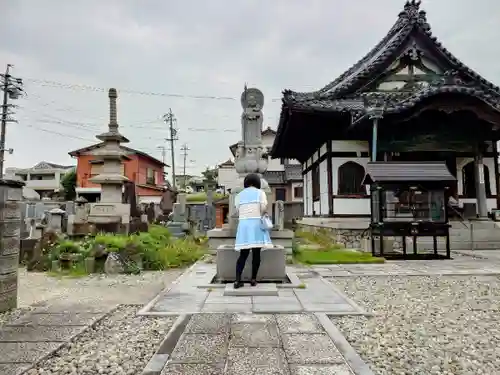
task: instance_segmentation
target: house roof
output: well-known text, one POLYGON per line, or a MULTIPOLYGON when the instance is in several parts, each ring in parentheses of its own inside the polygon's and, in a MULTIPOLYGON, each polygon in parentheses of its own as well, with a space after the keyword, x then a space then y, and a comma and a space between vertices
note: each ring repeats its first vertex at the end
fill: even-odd
POLYGON ((370 184, 374 182, 403 182, 407 181, 414 182, 443 182, 456 181, 456 179, 449 171, 445 162, 368 162, 366 169, 366 174, 363 180, 362 184, 370 184))
POLYGON ((285 180, 288 181, 301 181, 303 180, 302 171, 302 166, 298 164, 287 164, 284 166, 285 172, 285 180))
MULTIPOLYGON (((170 166, 148 154, 139 150, 133 149, 132 148, 121 145, 120 144, 120 148, 128 152, 129 153, 136 154, 144 157, 152 161, 157 164, 168 167, 170 166)), ((104 145, 104 141, 96 144, 82 148, 69 152, 69 156, 76 157, 83 153, 92 151, 101 147, 104 145)))
POLYGON ((265 171, 267 172, 263 173, 263 177, 268 183, 269 184, 285 184, 285 172, 283 171, 265 171))
MULTIPOLYGON (((276 137, 271 151, 272 157, 291 157, 304 158, 299 150, 289 151, 290 143, 284 139, 285 129, 298 118, 292 120, 292 113, 325 113, 336 114, 341 121, 332 121, 328 123, 354 125, 376 111, 383 111, 384 115, 397 114, 413 108, 428 98, 443 94, 457 94, 475 98, 490 107, 495 113, 500 111, 500 88, 485 79, 468 67, 447 50, 433 34, 424 10, 420 10, 420 1, 409 0, 405 4, 394 25, 376 46, 350 68, 318 91, 310 92, 296 92, 288 89, 283 91, 282 108, 276 137), (414 82, 405 89, 380 90, 375 86, 394 69, 393 64, 404 59, 418 65, 427 59, 438 68, 436 72, 430 69, 425 81, 414 82)), ((291 133, 287 130, 287 140, 291 133)))
POLYGON ((228 160, 218 165, 218 167, 230 167, 234 166, 234 162, 230 159, 228 159, 228 160))

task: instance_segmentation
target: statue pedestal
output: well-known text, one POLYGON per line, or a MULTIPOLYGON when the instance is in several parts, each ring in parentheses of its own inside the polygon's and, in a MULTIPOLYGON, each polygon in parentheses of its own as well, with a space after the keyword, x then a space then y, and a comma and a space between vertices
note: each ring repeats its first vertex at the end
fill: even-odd
MULTIPOLYGON (((267 281, 282 282, 286 280, 286 256, 285 249, 280 246, 276 246, 261 251, 261 263, 257 277, 257 281, 267 281)), ((241 252, 235 251, 233 245, 223 245, 218 247, 216 259, 217 271, 216 277, 220 282, 228 281, 233 282, 236 278, 236 262, 241 252)), ((251 278, 252 253, 250 251, 242 276, 242 281, 248 282, 251 278)))
MULTIPOLYGON (((226 228, 217 228, 207 231, 209 250, 211 254, 215 254, 220 246, 234 246, 236 233, 236 229, 226 228)), ((283 247, 287 255, 292 255, 292 245, 294 236, 294 232, 291 230, 285 229, 283 230, 274 230, 270 232, 271 241, 274 246, 283 247)))

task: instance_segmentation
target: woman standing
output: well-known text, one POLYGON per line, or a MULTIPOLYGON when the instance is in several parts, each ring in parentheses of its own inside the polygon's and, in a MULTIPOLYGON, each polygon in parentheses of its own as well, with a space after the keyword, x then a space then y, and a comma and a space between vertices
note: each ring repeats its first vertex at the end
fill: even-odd
POLYGON ((255 174, 248 174, 244 180, 244 189, 235 197, 235 204, 239 219, 235 244, 235 250, 240 252, 236 265, 236 280, 234 284, 235 289, 242 287, 244 285, 241 279, 245 265, 251 249, 252 251, 252 267, 251 286, 255 286, 260 262, 261 248, 272 247, 269 231, 262 228, 261 220, 267 209, 267 199, 265 193, 260 189, 261 185, 261 181, 259 176, 255 174))

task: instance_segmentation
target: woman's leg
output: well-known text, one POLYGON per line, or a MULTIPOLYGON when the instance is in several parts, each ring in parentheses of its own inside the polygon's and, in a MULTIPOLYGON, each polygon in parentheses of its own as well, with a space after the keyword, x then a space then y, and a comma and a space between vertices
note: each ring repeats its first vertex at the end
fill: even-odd
POLYGON ((246 262, 247 259, 249 255, 250 251, 249 249, 242 249, 238 258, 236 264, 236 280, 235 287, 237 283, 240 284, 241 282, 241 278, 246 262))
POLYGON ((256 284, 256 280, 261 261, 261 249, 259 248, 253 248, 252 251, 252 273, 251 284, 254 285, 256 284))

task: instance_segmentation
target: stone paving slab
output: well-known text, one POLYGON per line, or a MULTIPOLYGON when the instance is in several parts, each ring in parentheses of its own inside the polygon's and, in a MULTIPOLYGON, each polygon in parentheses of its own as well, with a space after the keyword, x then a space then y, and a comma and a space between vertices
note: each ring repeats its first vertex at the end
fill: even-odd
POLYGON ((334 344, 331 339, 326 333, 304 334, 283 334, 282 336, 284 349, 286 353, 289 363, 302 364, 343 364, 344 360, 341 354, 334 344))
POLYGON ((20 375, 22 374, 31 367, 31 363, 14 363, 10 364, 0 364, 0 374, 11 375, 20 375))
POLYGON ((254 287, 247 284, 239 289, 234 289, 233 284, 226 284, 224 291, 224 296, 278 296, 278 290, 276 284, 259 284, 254 287))
POLYGON ((208 364, 215 364, 224 362, 227 356, 228 336, 227 334, 196 334, 186 333, 181 337, 174 350, 171 356, 171 362, 187 364, 191 363, 208 364))
POLYGON ((20 363, 31 363, 37 361, 49 353, 57 349, 62 344, 59 342, 38 342, 34 343, 30 342, 4 342, 0 344, 0 350, 1 356, 0 358, 1 364, 20 363))
POLYGON ((0 330, 0 374, 14 374, 21 373, 52 353, 65 343, 69 341, 102 318, 114 307, 100 307, 81 304, 69 305, 57 301, 40 304, 32 311, 3 326, 0 330))
POLYGON ((42 314, 33 313, 20 317, 8 325, 11 326, 23 325, 44 326, 85 326, 93 323, 102 316, 101 314, 89 313, 73 313, 51 314, 42 313, 42 314))
POLYGON ((0 342, 65 342, 70 338, 82 332, 86 328, 83 326, 73 326, 69 327, 57 326, 26 326, 5 326, 0 332, 0 342))
POLYGON ((291 375, 353 375, 350 369, 347 365, 339 364, 341 365, 314 365, 300 366, 294 365, 290 366, 291 371, 291 375))

